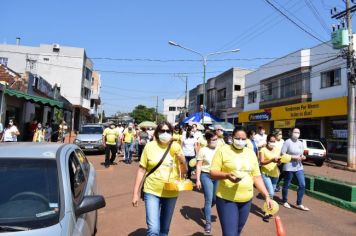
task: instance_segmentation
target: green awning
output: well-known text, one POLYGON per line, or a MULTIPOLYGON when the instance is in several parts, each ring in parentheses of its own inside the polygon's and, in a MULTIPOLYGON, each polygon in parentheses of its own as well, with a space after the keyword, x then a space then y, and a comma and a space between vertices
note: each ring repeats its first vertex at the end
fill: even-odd
POLYGON ((62 102, 47 98, 33 95, 28 94, 17 90, 11 89, 6 88, 4 93, 10 96, 15 96, 18 98, 22 98, 28 101, 34 102, 35 103, 39 103, 45 105, 51 106, 52 107, 56 107, 62 109, 64 106, 63 102, 62 102))

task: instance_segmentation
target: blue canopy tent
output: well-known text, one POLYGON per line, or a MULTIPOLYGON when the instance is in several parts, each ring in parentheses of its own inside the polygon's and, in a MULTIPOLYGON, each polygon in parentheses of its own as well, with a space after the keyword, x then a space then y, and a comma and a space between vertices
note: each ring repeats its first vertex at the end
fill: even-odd
MULTIPOLYGON (((202 112, 198 112, 191 115, 184 119, 182 123, 186 123, 193 122, 202 123, 203 118, 203 114, 202 112)), ((219 122, 220 120, 220 119, 216 117, 209 113, 205 112, 204 113, 204 124, 213 124, 215 122, 219 122)))

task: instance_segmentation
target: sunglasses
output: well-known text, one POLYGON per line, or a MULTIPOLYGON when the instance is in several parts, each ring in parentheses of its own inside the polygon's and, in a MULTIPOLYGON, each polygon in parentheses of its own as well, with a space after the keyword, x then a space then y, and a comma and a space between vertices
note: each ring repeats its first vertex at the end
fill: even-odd
POLYGON ((169 130, 163 129, 158 132, 162 134, 164 133, 168 133, 169 134, 172 132, 169 130))
POLYGON ((215 138, 217 139, 211 139, 211 141, 217 141, 219 139, 215 138))
POLYGON ((233 138, 236 140, 246 140, 248 138, 233 138))

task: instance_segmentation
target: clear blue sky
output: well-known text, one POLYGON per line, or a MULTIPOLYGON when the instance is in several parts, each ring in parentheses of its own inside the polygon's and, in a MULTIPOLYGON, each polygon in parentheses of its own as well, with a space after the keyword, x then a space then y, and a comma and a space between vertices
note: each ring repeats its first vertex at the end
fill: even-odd
MULTIPOLYGON (((176 47, 169 46, 167 42, 171 40, 204 53, 225 49, 241 48, 239 53, 213 57, 212 59, 279 57, 299 49, 313 46, 320 43, 303 32, 274 10, 263 0, 236 1, 192 0, 158 0, 144 1, 132 0, 128 1, 118 0, 67 0, 57 1, 39 0, 27 1, 14 0, 2 2, 2 26, 0 32, 0 40, 14 45, 16 36, 22 37, 21 44, 36 46, 42 43, 47 44, 58 43, 62 45, 85 48, 89 57, 168 59, 200 59, 197 56, 176 47)), ((118 111, 129 111, 138 104, 143 104, 153 108, 156 102, 155 96, 159 96, 161 111, 163 98, 175 98, 182 97, 184 93, 184 83, 179 79, 174 77, 172 73, 193 72, 189 77, 189 90, 202 82, 202 65, 200 61, 184 62, 111 61, 94 59, 94 69, 121 72, 156 73, 169 73, 145 75, 102 72, 102 99, 106 114, 112 114, 118 111)), ((288 10, 288 14, 300 24, 296 17, 306 24, 305 28, 323 40, 328 40, 330 36, 312 13, 304 0, 270 0, 275 4, 288 10)), ((255 60, 247 61, 211 61, 208 65, 208 78, 232 67, 255 68, 269 60, 255 60)), ((318 13, 330 30, 335 21, 330 19, 330 8, 336 5, 342 10, 344 5, 343 0, 308 0, 313 3, 318 13)))

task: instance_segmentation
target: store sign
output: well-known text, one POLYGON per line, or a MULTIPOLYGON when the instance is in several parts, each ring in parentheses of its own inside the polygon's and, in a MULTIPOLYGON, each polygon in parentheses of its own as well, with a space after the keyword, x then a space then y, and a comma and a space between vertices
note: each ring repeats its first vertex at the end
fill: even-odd
MULTIPOLYGON (((340 97, 338 98, 328 99, 319 101, 311 102, 307 102, 271 108, 270 111, 271 116, 269 120, 291 120, 309 118, 323 117, 338 116, 347 115, 347 97, 340 97)), ((249 112, 243 112, 239 113, 239 122, 246 122, 261 121, 262 119, 255 119, 257 114, 261 114, 261 118, 264 116, 262 114, 266 112, 266 110, 256 110, 249 112)))
POLYGON ((348 133, 346 129, 336 129, 334 130, 333 131, 333 137, 336 138, 340 138, 347 139, 347 135, 348 133))
POLYGON ((280 128, 278 129, 287 128, 291 128, 295 127, 296 120, 281 120, 279 121, 274 121, 274 128, 280 128))
POLYGON ((271 113, 269 112, 261 112, 257 113, 253 113, 249 115, 249 120, 252 121, 261 121, 270 120, 271 118, 271 113))

